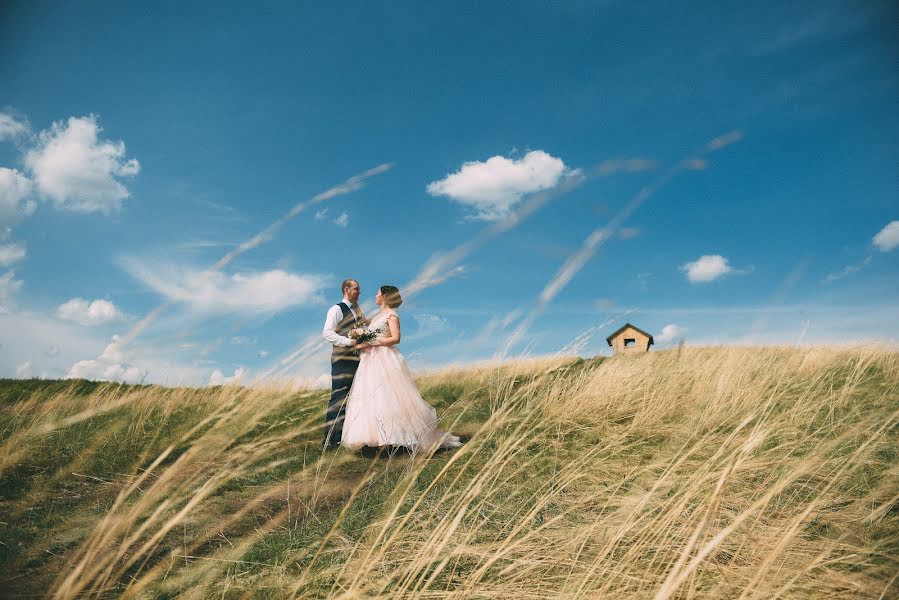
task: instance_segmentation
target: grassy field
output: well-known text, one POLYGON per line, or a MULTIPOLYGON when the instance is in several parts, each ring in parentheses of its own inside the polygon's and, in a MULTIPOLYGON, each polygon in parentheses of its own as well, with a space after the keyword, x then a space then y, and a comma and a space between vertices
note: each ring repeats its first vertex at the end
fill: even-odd
POLYGON ((0 381, 0 589, 5 596, 97 597, 510 598, 898 598, 899 587, 899 354, 880 349, 769 348, 686 348, 625 359, 521 362, 494 369, 473 369, 426 376, 419 381, 424 397, 440 411, 441 427, 463 436, 465 447, 431 456, 339 450, 322 454, 319 447, 326 393, 228 387, 197 389, 68 382, 0 381))

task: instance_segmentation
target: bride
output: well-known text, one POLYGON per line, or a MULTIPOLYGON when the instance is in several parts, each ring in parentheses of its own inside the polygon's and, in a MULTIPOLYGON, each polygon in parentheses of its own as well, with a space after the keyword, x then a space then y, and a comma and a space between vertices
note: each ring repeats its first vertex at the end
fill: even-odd
POLYGON ((459 437, 437 430, 437 411, 422 399, 409 368, 397 347, 401 337, 400 322, 396 310, 403 302, 397 287, 385 285, 380 287, 375 300, 382 310, 369 324, 370 331, 379 331, 375 340, 355 346, 360 350, 360 363, 348 396, 341 440, 342 447, 357 449, 363 446, 405 446, 414 452, 424 451, 438 447, 447 448, 460 447, 459 437))

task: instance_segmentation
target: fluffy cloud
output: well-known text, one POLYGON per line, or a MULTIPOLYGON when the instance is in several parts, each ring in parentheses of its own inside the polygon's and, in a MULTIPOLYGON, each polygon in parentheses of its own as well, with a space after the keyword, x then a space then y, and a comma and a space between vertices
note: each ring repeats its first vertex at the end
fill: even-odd
POLYGON ((210 376, 208 385, 213 386, 239 384, 245 376, 247 372, 243 367, 238 367, 234 372, 232 376, 226 376, 218 369, 214 370, 210 376))
POLYGON ((0 301, 0 377, 13 377, 17 366, 26 361, 32 362, 32 373, 43 375, 46 371, 48 377, 60 378, 64 376, 75 361, 88 356, 98 356, 108 342, 108 338, 95 334, 95 330, 86 329, 75 324, 59 320, 45 311, 30 311, 22 307, 10 306, 8 310, 4 310, 0 301))
POLYGON ((66 377, 67 379, 78 378, 105 381, 117 381, 133 383, 142 381, 146 377, 146 373, 141 371, 138 367, 128 362, 123 348, 121 344, 119 336, 113 336, 112 340, 97 359, 79 361, 72 366, 66 377))
POLYGON ((184 361, 175 348, 179 340, 175 336, 153 339, 142 339, 140 344, 123 345, 116 336, 111 339, 99 328, 87 328, 42 311, 34 312, 24 309, 17 309, 6 314, 0 309, 0 377, 14 377, 17 366, 28 360, 32 363, 31 374, 55 378, 82 377, 93 379, 134 382, 149 381, 166 385, 205 385, 208 380, 210 367, 199 365, 192 361, 184 361), (89 357, 96 360, 83 360, 89 357))
POLYGON ((702 283, 712 281, 732 272, 733 268, 729 265, 727 259, 719 255, 704 255, 695 261, 686 263, 680 267, 682 271, 686 272, 688 280, 692 283, 702 283))
POLYGON ((125 158, 125 144, 120 141, 99 140, 99 135, 102 130, 95 116, 68 118, 67 123, 57 122, 39 135, 37 146, 26 154, 25 163, 33 175, 34 182, 42 196, 52 199, 59 208, 79 212, 99 212, 107 214, 119 209, 123 200, 129 196, 129 192, 118 178, 135 176, 141 169, 137 160, 125 158))
POLYGON ((141 344, 125 343, 120 336, 113 336, 110 342, 105 342, 94 335, 96 330, 67 325, 57 319, 52 320, 58 326, 64 326, 79 336, 78 341, 60 339, 66 356, 60 356, 57 361, 71 366, 62 371, 66 378, 83 378, 95 380, 120 381, 131 383, 149 382, 172 386, 187 385, 197 386, 206 384, 209 376, 208 367, 181 360, 177 342, 173 344, 158 340, 142 340, 141 344), (77 349, 69 347, 80 342, 81 338, 90 339, 92 349, 85 348, 77 349), (85 355, 98 356, 90 360, 78 360, 85 355))
POLYGON ((124 317, 121 311, 112 303, 106 300, 98 300, 90 301, 80 298, 73 298, 58 307, 57 314, 60 318, 78 323, 87 326, 97 326, 119 321, 124 317))
POLYGON ((16 138, 28 132, 29 130, 27 123, 18 120, 14 117, 5 113, 0 113, 0 142, 16 138))
POLYGON ((654 342, 661 344, 665 344, 682 337, 687 332, 687 328, 674 324, 668 324, 663 327, 661 332, 658 335, 654 336, 654 342))
POLYGON ((475 217, 486 220, 497 220, 508 215, 514 205, 518 203, 524 195, 552 188, 569 170, 561 159, 552 156, 541 150, 534 150, 517 160, 495 155, 484 162, 473 161, 464 163, 460 170, 428 185, 427 192, 435 196, 446 196, 457 202, 473 208, 476 212, 475 217))
POLYGON ((32 189, 32 184, 30 180, 14 169, 0 167, 0 226, 5 226, 16 222, 19 218, 33 214, 37 204, 32 200, 26 199, 32 189))
POLYGON ((899 246, 899 220, 894 220, 885 226, 873 237, 872 241, 877 248, 883 252, 887 252, 892 250, 899 246))
POLYGON ((26 256, 26 249, 24 245, 14 243, 9 244, 0 244, 0 267, 8 267, 23 260, 26 256))
POLYGON ((238 273, 230 275, 217 271, 205 271, 185 269, 162 265, 149 266, 134 260, 125 260, 122 265, 136 278, 171 301, 184 304, 196 311, 209 314, 243 313, 258 314, 274 313, 291 307, 320 301, 322 289, 330 283, 330 277, 289 273, 279 269, 262 272, 238 273))

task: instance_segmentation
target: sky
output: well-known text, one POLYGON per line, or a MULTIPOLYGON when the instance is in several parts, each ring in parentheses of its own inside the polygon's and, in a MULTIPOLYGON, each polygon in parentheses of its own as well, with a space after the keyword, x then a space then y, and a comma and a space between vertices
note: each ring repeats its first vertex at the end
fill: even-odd
POLYGON ((378 285, 397 285, 403 294, 401 350, 416 371, 525 356, 611 354, 605 338, 627 321, 654 335, 654 350, 686 345, 899 345, 899 42, 891 29, 898 12, 892 2, 645 3, 616 1, 526 2, 245 3, 107 2, 37 4, 10 0, 0 6, 0 377, 70 377, 194 385, 279 379, 305 386, 327 384, 329 349, 320 336, 327 308, 340 300, 342 279, 357 278, 370 317, 378 285))

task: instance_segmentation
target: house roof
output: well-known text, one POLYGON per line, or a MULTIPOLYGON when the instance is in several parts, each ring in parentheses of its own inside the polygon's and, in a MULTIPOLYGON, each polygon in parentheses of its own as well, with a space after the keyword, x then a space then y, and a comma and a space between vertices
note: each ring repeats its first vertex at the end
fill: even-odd
POLYGON ((654 344, 653 336, 628 322, 621 327, 606 338, 608 345, 611 346, 612 342, 611 340, 624 330, 629 327, 641 333, 649 338, 649 346, 654 344))

